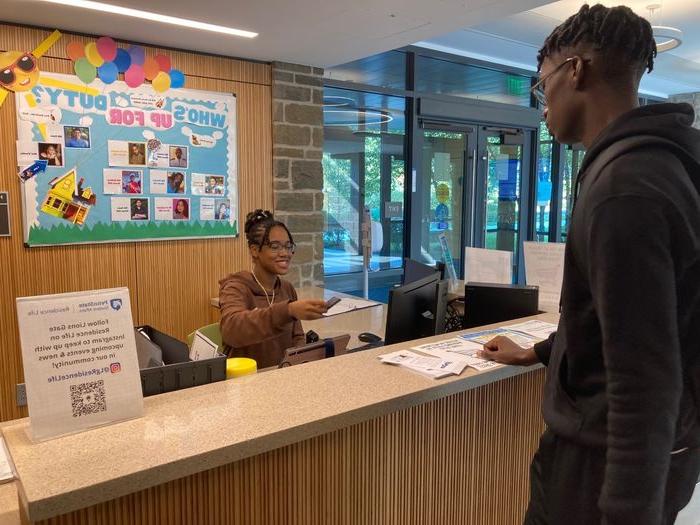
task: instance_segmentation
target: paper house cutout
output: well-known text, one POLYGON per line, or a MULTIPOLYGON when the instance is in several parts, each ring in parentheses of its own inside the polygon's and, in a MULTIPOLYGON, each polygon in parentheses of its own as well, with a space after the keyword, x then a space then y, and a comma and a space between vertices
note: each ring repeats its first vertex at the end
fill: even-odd
POLYGON ((82 186, 84 179, 80 178, 76 185, 77 171, 72 169, 62 176, 52 179, 49 183, 50 188, 41 209, 45 213, 71 222, 78 225, 82 225, 85 221, 92 205, 96 203, 96 197, 90 187, 84 189, 82 186))

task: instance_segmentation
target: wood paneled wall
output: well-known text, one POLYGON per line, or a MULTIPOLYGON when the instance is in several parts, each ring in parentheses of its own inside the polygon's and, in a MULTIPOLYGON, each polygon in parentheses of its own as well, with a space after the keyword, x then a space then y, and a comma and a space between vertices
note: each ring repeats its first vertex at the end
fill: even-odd
MULTIPOLYGON (((122 286, 129 287, 135 324, 148 324, 179 338, 213 320, 208 300, 218 294, 218 279, 230 272, 248 268, 249 264, 247 248, 243 239, 212 239, 31 248, 24 248, 21 227, 20 181, 17 176, 15 141, 17 136, 15 104, 11 94, 0 109, 0 191, 8 191, 10 196, 12 237, 0 239, 1 270, 0 275, 0 421, 26 416, 26 410, 16 408, 15 385, 23 380, 15 305, 15 297, 122 286)), ((269 65, 219 57, 147 47, 147 55, 163 51, 171 57, 173 66, 186 73, 186 88, 236 93, 238 105, 239 197, 239 220, 242 227, 246 211, 259 207, 273 207, 271 96, 271 73, 269 65)), ((0 23, 0 52, 8 50, 31 50, 51 32, 0 23)), ((72 74, 72 62, 67 58, 66 47, 71 40, 90 41, 95 39, 65 34, 39 62, 41 70, 72 74)))
POLYGON ((545 370, 541 369, 385 416, 299 443, 45 521, 40 525, 264 525, 514 525, 522 522, 529 495, 529 464, 544 427, 540 411, 545 370))

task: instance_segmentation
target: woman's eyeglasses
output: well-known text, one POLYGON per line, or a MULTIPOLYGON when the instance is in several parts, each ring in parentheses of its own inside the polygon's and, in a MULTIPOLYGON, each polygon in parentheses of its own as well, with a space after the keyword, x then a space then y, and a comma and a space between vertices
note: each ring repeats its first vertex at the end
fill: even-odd
POLYGON ((273 241, 265 243, 265 244, 273 253, 277 254, 284 250, 285 251, 291 254, 295 254, 296 245, 292 242, 288 242, 284 243, 277 241, 273 241))

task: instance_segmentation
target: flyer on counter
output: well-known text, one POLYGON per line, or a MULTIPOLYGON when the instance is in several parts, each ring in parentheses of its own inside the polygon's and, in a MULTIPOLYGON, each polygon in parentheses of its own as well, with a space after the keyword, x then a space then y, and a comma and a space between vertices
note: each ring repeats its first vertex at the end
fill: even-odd
POLYGON ((19 297, 16 301, 32 438, 39 441, 141 416, 143 412, 143 399, 128 288, 111 289, 31 297, 19 297))
POLYGON ((529 347, 542 340, 542 339, 525 333, 505 328, 498 328, 482 331, 469 333, 459 336, 462 338, 476 343, 485 344, 497 336, 503 336, 507 337, 520 346, 525 347, 529 347))

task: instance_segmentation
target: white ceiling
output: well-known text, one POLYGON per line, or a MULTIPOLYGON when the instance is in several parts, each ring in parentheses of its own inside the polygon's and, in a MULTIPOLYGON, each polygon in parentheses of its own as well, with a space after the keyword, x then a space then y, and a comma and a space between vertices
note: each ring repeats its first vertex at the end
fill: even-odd
POLYGON ((4 21, 56 28, 96 35, 107 35, 125 40, 177 48, 266 61, 278 60, 320 66, 335 65, 396 48, 544 4, 546 0, 252 0, 100 0, 107 3, 256 32, 260 35, 252 40, 168 25, 34 0, 0 0, 0 17, 4 21))
MULTIPOLYGON (((561 0, 532 10, 496 19, 416 44, 435 49, 534 70, 536 66, 536 54, 548 34, 569 16, 576 13, 582 4, 582 0, 561 0)), ((650 18, 646 6, 652 3, 662 3, 662 8, 651 17, 652 24, 674 26, 684 31, 683 43, 679 48, 659 55, 653 72, 643 78, 641 88, 642 93, 665 97, 677 93, 700 92, 700 3, 696 0, 601 0, 603 4, 610 6, 625 4, 641 15, 650 18)))

